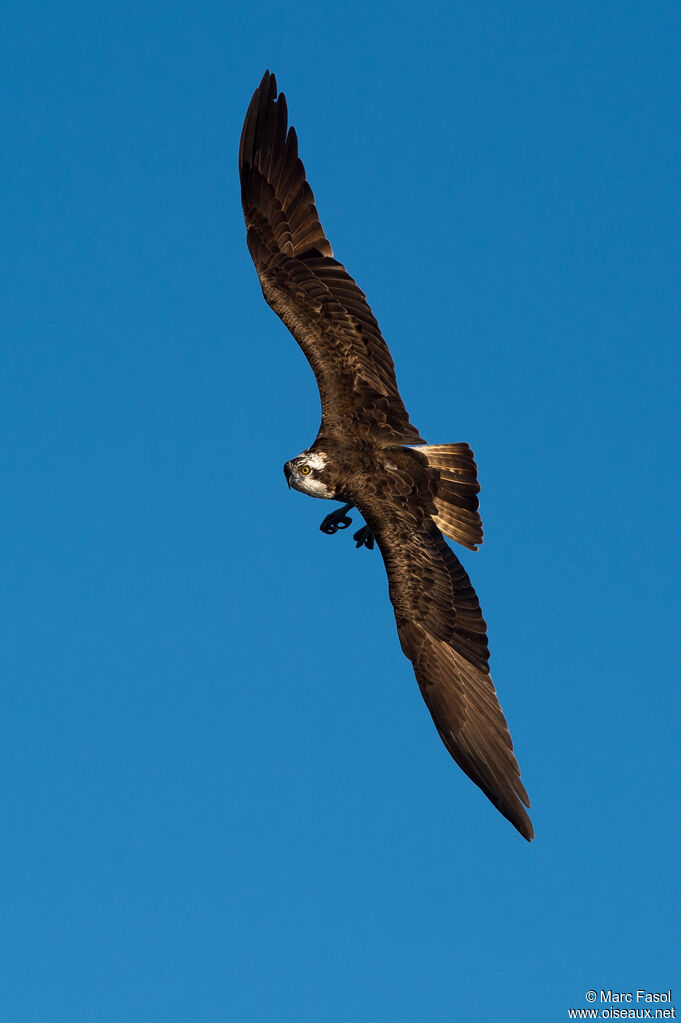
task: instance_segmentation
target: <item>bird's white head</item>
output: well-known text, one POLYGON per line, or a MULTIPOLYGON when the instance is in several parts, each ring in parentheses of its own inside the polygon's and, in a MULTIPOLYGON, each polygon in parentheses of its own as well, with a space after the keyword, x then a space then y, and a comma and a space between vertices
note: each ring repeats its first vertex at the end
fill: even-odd
POLYGON ((335 491, 328 478, 327 468, 328 462, 326 455, 318 451, 305 451, 300 455, 284 464, 284 471, 289 487, 313 497, 333 499, 335 491))

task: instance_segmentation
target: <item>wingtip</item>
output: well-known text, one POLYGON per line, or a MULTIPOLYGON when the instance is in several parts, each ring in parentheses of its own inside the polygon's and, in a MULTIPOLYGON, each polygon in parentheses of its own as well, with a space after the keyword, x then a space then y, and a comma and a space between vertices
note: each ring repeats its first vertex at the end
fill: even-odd
POLYGON ((476 782, 483 790, 493 804, 525 840, 529 843, 534 839, 535 835, 534 829, 529 815, 526 811, 524 804, 529 808, 529 801, 524 789, 518 778, 518 789, 515 793, 516 800, 498 799, 497 794, 491 793, 476 782))
POLYGON ((276 100, 277 94, 277 86, 276 75, 268 69, 266 68, 256 92, 262 93, 269 92, 269 99, 273 101, 276 100))
MULTIPOLYGON (((523 808, 517 808, 513 814, 505 814, 511 823, 522 837, 529 843, 534 839, 535 835, 533 826, 529 816, 523 808)), ((526 803, 526 793, 525 798, 522 800, 529 809, 529 799, 526 803)))
POLYGON ((516 825, 517 829, 523 838, 530 844, 535 837, 534 829, 528 818, 527 822, 523 822, 522 828, 516 825))
MULTIPOLYGON (((277 101, 277 84, 275 74, 266 69, 260 81, 251 98, 247 111, 241 133, 238 152, 238 166, 241 175, 246 163, 250 162, 253 155, 252 151, 259 117, 262 116, 261 111, 277 101)), ((283 93, 280 98, 285 107, 285 101, 283 93)))

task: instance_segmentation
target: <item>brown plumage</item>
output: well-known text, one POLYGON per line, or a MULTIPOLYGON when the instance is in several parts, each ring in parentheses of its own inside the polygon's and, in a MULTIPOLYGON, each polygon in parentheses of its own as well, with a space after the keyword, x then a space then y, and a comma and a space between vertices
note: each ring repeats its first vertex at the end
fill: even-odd
POLYGON ((463 568, 444 539, 442 533, 473 549, 482 542, 476 463, 467 444, 427 445, 409 419, 398 390, 392 359, 363 292, 335 258, 322 227, 298 152, 295 130, 288 127, 286 101, 277 91, 275 76, 266 72, 248 107, 239 147, 239 170, 248 244, 266 300, 292 332, 314 370, 321 397, 322 423, 314 445, 284 466, 289 485, 311 495, 347 501, 347 508, 326 517, 336 523, 324 531, 331 532, 349 522, 341 514, 355 504, 369 526, 362 541, 372 547, 374 537, 385 562, 401 647, 412 663, 423 696, 445 746, 459 765, 528 841, 534 833, 525 807, 529 807, 506 722, 489 674, 486 628, 477 597, 463 568))

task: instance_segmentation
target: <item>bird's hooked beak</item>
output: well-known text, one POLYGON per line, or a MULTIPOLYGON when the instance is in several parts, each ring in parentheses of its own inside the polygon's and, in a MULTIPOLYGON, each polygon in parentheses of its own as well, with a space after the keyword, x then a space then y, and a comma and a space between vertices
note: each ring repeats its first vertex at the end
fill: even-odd
POLYGON ((290 466, 290 462, 286 462, 283 468, 284 474, 286 478, 289 489, 291 488, 291 481, 292 471, 290 466))

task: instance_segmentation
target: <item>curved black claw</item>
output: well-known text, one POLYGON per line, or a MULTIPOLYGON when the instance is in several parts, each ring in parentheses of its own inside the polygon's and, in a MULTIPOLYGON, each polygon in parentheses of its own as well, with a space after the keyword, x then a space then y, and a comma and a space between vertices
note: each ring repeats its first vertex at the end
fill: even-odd
POLYGON ((345 529, 351 524, 352 520, 345 512, 349 509, 344 506, 326 516, 320 525, 320 530, 328 535, 333 535, 340 529, 345 529))
POLYGON ((375 539, 374 534, 369 526, 365 525, 352 536, 356 543, 357 550, 363 546, 370 550, 374 549, 375 539))

